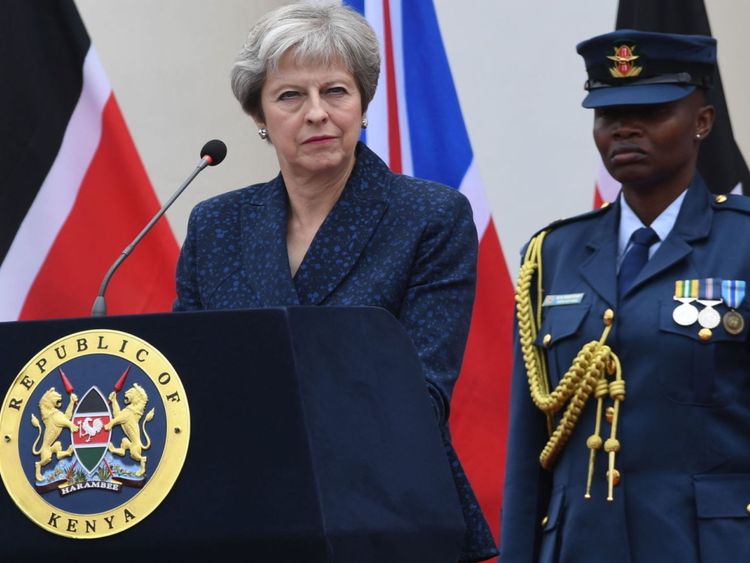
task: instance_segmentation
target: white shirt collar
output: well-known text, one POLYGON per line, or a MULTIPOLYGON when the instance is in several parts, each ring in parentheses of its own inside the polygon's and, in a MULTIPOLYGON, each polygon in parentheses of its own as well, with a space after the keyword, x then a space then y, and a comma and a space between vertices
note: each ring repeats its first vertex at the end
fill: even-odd
MULTIPOLYGON (((618 268, 628 249, 628 245, 632 234, 637 229, 645 226, 632 209, 627 203, 621 191, 619 196, 621 208, 618 241, 618 268)), ((685 190, 651 223, 650 227, 656 232, 660 240, 649 248, 649 258, 651 258, 661 244, 666 238, 674 226, 687 190, 685 190)))

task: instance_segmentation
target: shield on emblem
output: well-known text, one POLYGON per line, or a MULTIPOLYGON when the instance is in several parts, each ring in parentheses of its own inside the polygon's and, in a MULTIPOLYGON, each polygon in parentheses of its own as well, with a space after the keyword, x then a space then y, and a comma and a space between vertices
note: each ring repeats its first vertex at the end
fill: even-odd
POLYGON ((98 467, 105 455, 110 441, 111 430, 107 430, 103 427, 112 419, 109 405, 98 388, 94 386, 89 389, 78 403, 73 416, 73 422, 78 428, 77 432, 72 433, 72 440, 76 457, 83 468, 90 474, 98 467))

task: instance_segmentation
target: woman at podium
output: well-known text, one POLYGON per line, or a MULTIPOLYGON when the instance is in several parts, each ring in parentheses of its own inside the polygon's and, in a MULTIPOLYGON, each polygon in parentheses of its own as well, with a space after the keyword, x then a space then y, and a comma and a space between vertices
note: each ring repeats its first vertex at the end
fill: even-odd
POLYGON ((281 172, 272 180, 219 195, 198 204, 192 211, 178 266, 176 311, 295 306, 376 306, 388 310, 401 322, 415 345, 424 370, 435 415, 444 435, 467 526, 461 561, 479 561, 497 554, 492 536, 447 437, 447 419, 451 394, 459 371, 469 327, 475 289, 477 237, 469 201, 458 191, 435 183, 392 173, 381 159, 359 140, 361 129, 367 126, 366 108, 374 95, 380 70, 379 47, 375 33, 363 17, 347 6, 297 4, 280 7, 260 19, 251 29, 231 71, 233 94, 255 123, 260 141, 273 145, 281 172))

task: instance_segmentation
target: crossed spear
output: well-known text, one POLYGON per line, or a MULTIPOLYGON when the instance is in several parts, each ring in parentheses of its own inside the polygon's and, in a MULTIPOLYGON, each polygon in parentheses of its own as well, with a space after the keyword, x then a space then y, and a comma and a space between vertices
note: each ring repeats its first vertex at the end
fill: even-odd
MULTIPOLYGON (((67 394, 70 395, 74 392, 74 388, 72 384, 68 378, 65 374, 61 367, 58 367, 61 377, 62 383, 67 394)), ((116 393, 120 391, 124 385, 129 373, 129 371, 131 366, 127 366, 125 370, 115 384, 113 388, 116 393)))

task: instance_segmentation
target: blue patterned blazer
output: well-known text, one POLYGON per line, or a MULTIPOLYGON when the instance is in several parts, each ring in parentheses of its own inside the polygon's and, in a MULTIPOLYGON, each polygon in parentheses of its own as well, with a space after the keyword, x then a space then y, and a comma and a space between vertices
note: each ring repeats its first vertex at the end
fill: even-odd
MULTIPOLYGON (((341 196, 319 229, 295 276, 291 277, 286 244, 288 198, 281 174, 272 181, 225 193, 198 204, 191 213, 187 236, 178 262, 176 311, 306 305, 335 306, 376 306, 388 310, 402 323, 414 344, 423 365, 429 393, 441 424, 445 428, 451 394, 459 371, 469 328, 475 288, 477 249, 477 237, 469 203, 460 192, 435 183, 392 173, 381 159, 360 142, 357 148, 357 162, 341 196)), ((495 553, 494 543, 471 489, 446 438, 446 445, 468 523, 463 561, 480 560, 495 553)))

